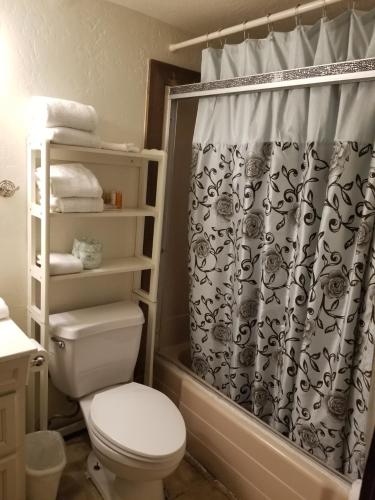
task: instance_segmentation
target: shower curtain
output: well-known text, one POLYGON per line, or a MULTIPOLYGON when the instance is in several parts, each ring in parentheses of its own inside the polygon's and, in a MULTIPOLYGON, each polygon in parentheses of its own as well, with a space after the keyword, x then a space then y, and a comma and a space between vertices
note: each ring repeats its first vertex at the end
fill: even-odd
MULTIPOLYGON (((351 478, 361 477, 365 461, 365 439, 374 348, 375 306, 375 246, 374 241, 375 191, 375 82, 204 98, 200 100, 194 137, 189 212, 190 321, 192 368, 201 377, 315 457, 351 478)), ((207 81, 375 56, 375 13, 348 11, 333 20, 323 19, 312 27, 298 26, 289 33, 271 32, 266 39, 245 41, 238 45, 225 45, 223 49, 208 48, 203 51, 202 80, 207 81)))

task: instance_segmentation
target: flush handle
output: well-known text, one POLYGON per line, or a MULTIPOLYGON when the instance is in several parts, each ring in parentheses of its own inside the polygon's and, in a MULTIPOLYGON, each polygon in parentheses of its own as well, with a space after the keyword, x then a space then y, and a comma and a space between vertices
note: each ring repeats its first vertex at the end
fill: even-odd
POLYGON ((56 337, 51 337, 51 341, 55 343, 60 349, 65 349, 65 342, 62 340, 56 337))

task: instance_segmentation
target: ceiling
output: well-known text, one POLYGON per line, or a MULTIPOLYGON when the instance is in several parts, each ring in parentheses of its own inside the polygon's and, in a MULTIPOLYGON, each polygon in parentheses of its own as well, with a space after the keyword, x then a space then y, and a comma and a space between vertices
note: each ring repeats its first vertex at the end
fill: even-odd
MULTIPOLYGON (((273 12, 278 12, 285 9, 293 7, 298 3, 304 4, 312 0, 189 0, 109 0, 176 27, 192 35, 198 35, 224 28, 249 20, 258 18, 273 12)), ((347 0, 341 2, 326 9, 330 18, 345 9, 348 4, 347 0)), ((317 20, 322 12, 317 11, 312 13, 305 14, 302 19, 304 23, 308 24, 317 20)), ((275 29, 284 30, 293 26, 294 19, 279 22, 275 25, 275 29)), ((360 0, 359 5, 361 9, 367 9, 374 5, 374 0, 360 0)), ((251 32, 254 37, 263 31, 258 29, 251 32)))

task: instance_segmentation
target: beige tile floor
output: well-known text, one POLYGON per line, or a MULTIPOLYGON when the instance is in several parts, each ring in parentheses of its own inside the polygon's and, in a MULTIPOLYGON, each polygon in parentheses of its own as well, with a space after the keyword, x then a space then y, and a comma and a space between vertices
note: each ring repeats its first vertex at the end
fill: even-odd
MULTIPOLYGON (((235 500, 233 495, 227 491, 224 487, 196 464, 194 460, 187 456, 186 457, 176 471, 165 482, 168 498, 168 500, 229 500, 227 499, 235 500)), ((64 471, 59 488, 58 500, 102 500, 96 489, 89 479, 85 476, 86 459, 90 449, 89 439, 86 432, 66 441, 67 466, 64 471)))

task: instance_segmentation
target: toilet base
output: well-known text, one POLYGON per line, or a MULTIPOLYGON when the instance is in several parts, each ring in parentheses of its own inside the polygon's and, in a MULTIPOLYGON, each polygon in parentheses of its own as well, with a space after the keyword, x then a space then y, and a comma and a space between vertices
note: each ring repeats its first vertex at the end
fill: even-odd
POLYGON ((87 471, 90 478, 104 500, 165 500, 165 498, 162 480, 139 482, 141 481, 129 481, 118 477, 101 464, 93 452, 90 452, 87 461, 87 471))

